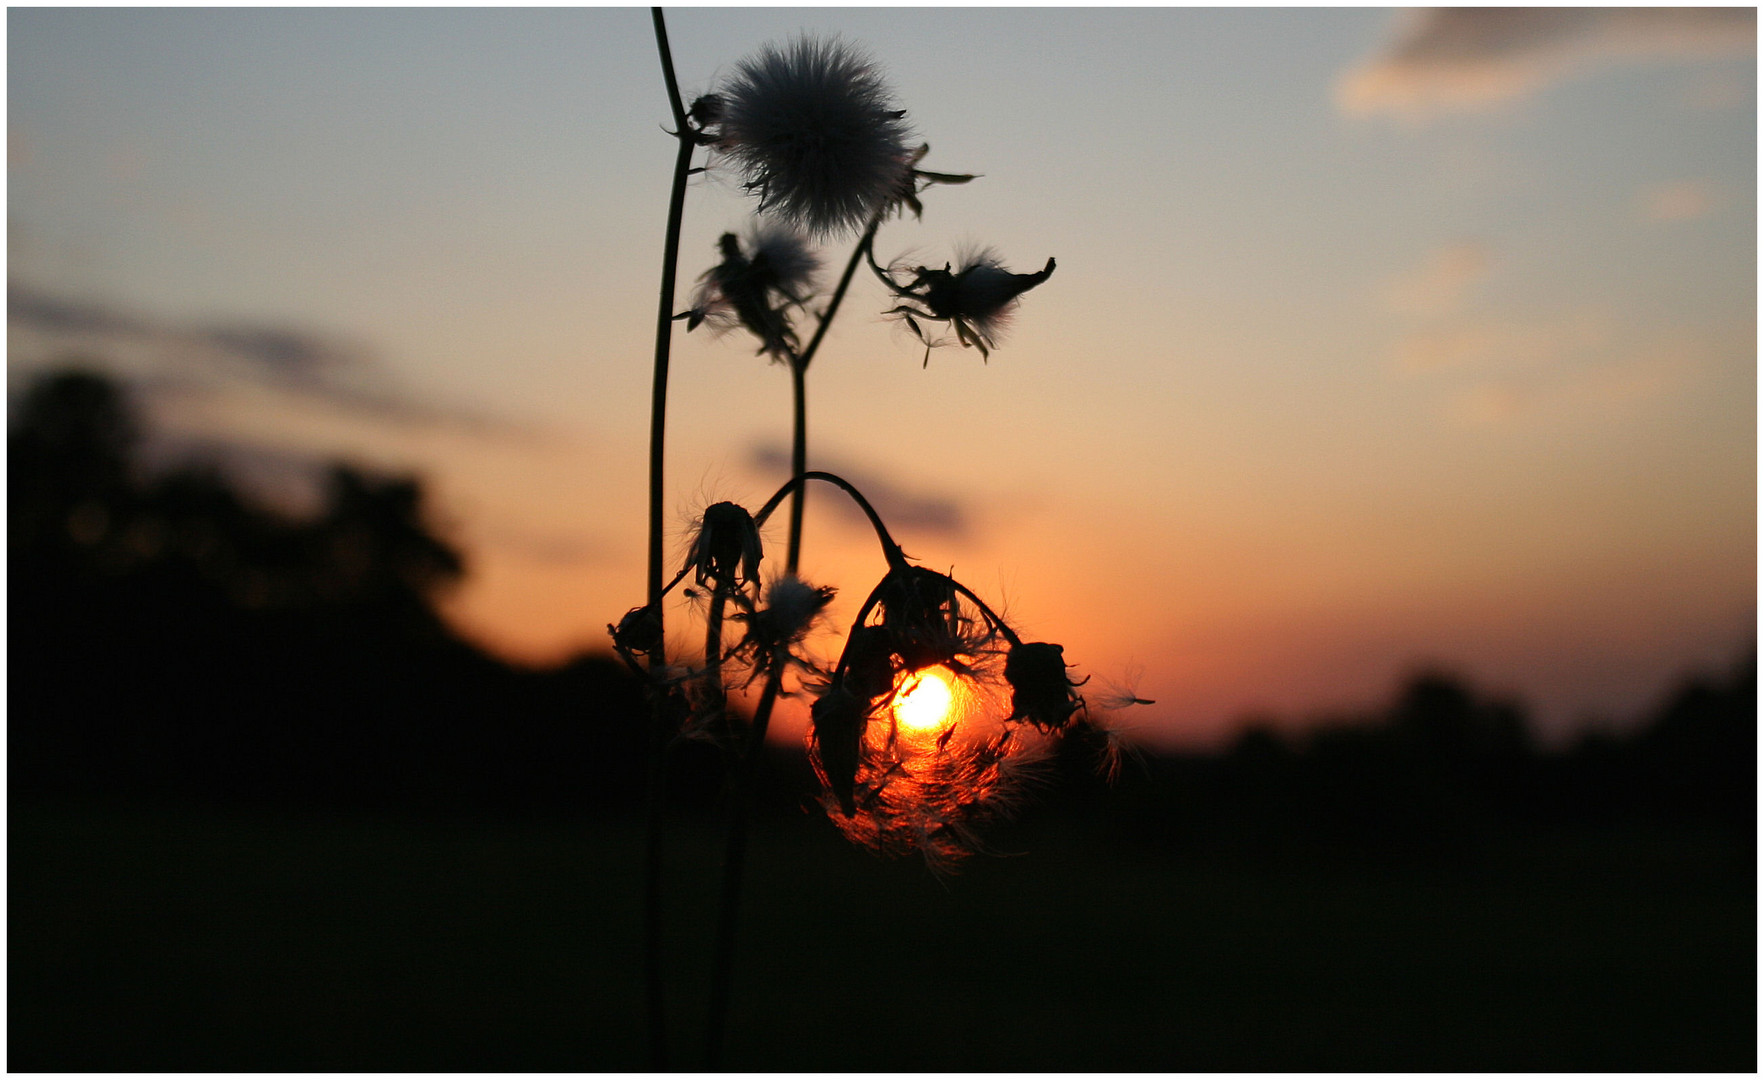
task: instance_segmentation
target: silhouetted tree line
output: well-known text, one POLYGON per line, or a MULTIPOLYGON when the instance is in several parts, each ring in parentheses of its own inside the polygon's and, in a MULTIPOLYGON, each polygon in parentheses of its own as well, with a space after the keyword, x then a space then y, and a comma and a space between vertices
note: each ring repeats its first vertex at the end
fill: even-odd
MULTIPOLYGON (((462 555, 428 526, 420 482, 333 466, 321 511, 297 520, 253 502, 210 468, 186 467, 149 477, 138 468, 139 422, 122 389, 102 376, 73 370, 41 378, 16 405, 9 435, 9 779, 14 799, 66 796, 234 805, 553 813, 636 807, 643 795, 646 711, 638 684, 611 658, 587 656, 546 671, 500 662, 456 636, 436 613, 436 601, 465 574, 462 555)), ((1387 710, 1288 737, 1254 725, 1224 754, 1146 758, 1105 790, 1084 745, 1063 747, 1059 806, 1160 846, 1313 844, 1434 849, 1547 825, 1709 825, 1755 839, 1756 653, 1726 674, 1687 682, 1634 736, 1589 735, 1564 752, 1540 753, 1518 704, 1480 698, 1458 680, 1434 673, 1414 678, 1387 710)), ((703 743, 676 747, 669 770, 675 803, 710 806, 722 781, 722 759, 703 743)), ((812 787, 804 761, 771 754, 772 809, 798 809, 812 787)))
POLYGON ((138 466, 139 421, 120 387, 101 376, 75 371, 43 377, 17 402, 9 434, 9 780, 14 797, 76 794, 108 798, 269 805, 556 811, 628 805, 641 797, 641 696, 624 670, 609 659, 586 657, 552 671, 532 671, 504 664, 458 638, 436 614, 436 600, 465 573, 461 554, 427 526, 422 485, 414 478, 378 477, 344 464, 331 468, 322 510, 303 520, 280 514, 243 496, 212 467, 193 466, 145 477, 138 466))
POLYGON ((1692 829, 1724 835, 1742 851, 1755 850, 1757 704, 1755 650, 1723 674, 1688 679, 1631 736, 1589 732, 1565 749, 1542 753, 1530 738, 1527 717, 1518 703, 1480 698, 1456 678, 1436 672, 1418 674, 1384 710, 1286 735, 1267 722, 1250 725, 1223 754, 1154 758, 1104 799, 1093 790, 1084 802, 1087 812, 1109 818, 1111 828, 1162 845, 1259 850, 1305 848, 1339 852, 1455 854, 1487 842, 1554 829, 1692 829))

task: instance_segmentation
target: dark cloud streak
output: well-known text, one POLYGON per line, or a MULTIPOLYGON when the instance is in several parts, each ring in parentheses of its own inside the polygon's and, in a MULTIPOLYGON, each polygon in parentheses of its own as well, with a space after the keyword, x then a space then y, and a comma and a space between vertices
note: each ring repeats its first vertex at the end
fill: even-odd
MULTIPOLYGON (((960 538, 970 534, 972 523, 959 504, 946 497, 907 492, 878 473, 847 462, 812 459, 809 467, 836 473, 857 487, 871 503, 891 531, 925 533, 960 538)), ((747 464, 754 471, 776 477, 780 483, 790 475, 790 451, 778 443, 766 441, 756 443, 749 447, 747 464)), ((831 494, 829 488, 815 493, 817 505, 836 506, 838 514, 858 528, 869 529, 868 523, 861 511, 848 498, 831 494)))
POLYGON ((157 321, 102 303, 57 296, 11 280, 8 284, 8 322, 54 337, 68 337, 67 351, 102 352, 106 345, 121 343, 174 355, 178 360, 170 370, 162 361, 149 371, 118 374, 148 392, 205 393, 219 388, 232 375, 317 404, 379 422, 406 427, 456 430, 485 437, 526 438, 535 434, 528 426, 472 410, 426 402, 385 384, 369 351, 332 337, 292 327, 245 321, 181 326, 157 321))
POLYGON ((1476 8, 1432 8, 1404 13, 1391 42, 1379 53, 1344 74, 1336 89, 1338 103, 1348 112, 1364 114, 1384 112, 1418 116, 1445 108, 1477 109, 1520 98, 1576 71, 1623 62, 1669 59, 1698 59, 1755 53, 1756 11, 1749 8, 1476 8))

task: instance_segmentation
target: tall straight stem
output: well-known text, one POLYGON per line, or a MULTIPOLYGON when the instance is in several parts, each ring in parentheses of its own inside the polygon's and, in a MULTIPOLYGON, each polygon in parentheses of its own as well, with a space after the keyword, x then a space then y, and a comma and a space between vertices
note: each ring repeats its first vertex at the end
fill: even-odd
POLYGON ((772 662, 754 717, 735 787, 727 840, 705 1045, 705 1069, 711 1071, 719 1070, 727 1018, 747 837, 747 818, 755 767, 782 681, 782 662, 780 658, 772 662))
MULTIPOLYGON (((806 372, 845 296, 861 257, 870 249, 883 216, 878 213, 871 221, 852 253, 811 340, 800 356, 791 359, 793 402, 792 480, 800 481, 806 471, 806 372)), ((795 574, 799 566, 802 538, 803 507, 806 500, 806 485, 799 483, 792 493, 787 554, 787 573, 795 574)))
MULTIPOLYGON (((800 479, 806 472, 806 381, 807 359, 791 361, 793 400, 793 436, 791 466, 793 479, 800 479)), ((786 573, 794 575, 798 570, 802 541, 802 528, 806 490, 806 485, 798 485, 791 498, 786 573)))
MULTIPOLYGON (((695 140, 687 125, 687 117, 679 93, 661 8, 652 8, 652 21, 674 121, 678 148, 670 197, 659 294, 652 394, 649 472, 647 602, 654 615, 659 637, 662 623, 664 457, 666 405, 677 260, 685 192, 695 140)), ((658 1072, 667 1069, 666 1005, 662 965, 662 835, 667 734, 665 699, 652 684, 644 880, 644 964, 651 1067, 658 1072)), ((665 649, 659 645, 650 655, 649 664, 652 677, 665 665, 665 649)))

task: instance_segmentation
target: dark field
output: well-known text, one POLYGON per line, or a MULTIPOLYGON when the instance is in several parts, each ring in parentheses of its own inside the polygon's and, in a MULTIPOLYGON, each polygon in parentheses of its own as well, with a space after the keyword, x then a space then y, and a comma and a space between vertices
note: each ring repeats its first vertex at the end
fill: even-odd
MULTIPOLYGON (((975 860, 959 877, 940 882, 915 862, 881 862, 842 843, 823 820, 768 817, 756 823, 727 1065, 738 1070, 1754 1070, 1756 909, 1750 857, 1715 835, 1582 832, 1425 864, 1288 855, 1193 855, 1113 842, 1073 818, 1046 816, 1008 840, 1019 855, 975 860)), ((383 816, 283 817, 15 809, 10 820, 10 1069, 20 1070, 645 1070, 638 941, 640 829, 616 823, 456 825, 383 816)), ((695 822, 672 831, 670 901, 676 1063, 695 1064, 713 912, 716 833, 695 822)))

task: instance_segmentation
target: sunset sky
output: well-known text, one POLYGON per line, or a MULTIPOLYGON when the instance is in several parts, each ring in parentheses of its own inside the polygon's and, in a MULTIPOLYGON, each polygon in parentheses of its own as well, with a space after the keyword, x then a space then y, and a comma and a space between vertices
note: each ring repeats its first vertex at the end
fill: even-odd
MULTIPOLYGON (((861 277, 809 376, 810 465, 841 472, 872 496, 911 556, 962 579, 1099 680, 1131 680, 1155 704, 1129 716, 1148 742, 1202 746, 1259 713, 1294 722, 1387 699, 1403 675, 1430 663, 1527 702, 1545 736, 1639 716, 1686 671, 1729 664, 1756 629, 1756 29, 1753 9, 1206 10, 689 8, 668 12, 674 60, 689 100, 761 45, 811 30, 863 45, 886 72, 935 170, 983 174, 969 185, 928 192, 924 219, 885 226, 877 254, 939 264, 963 244, 992 246, 1020 272, 1059 259, 988 363, 958 347, 924 351, 890 321, 879 285, 861 277)), ((316 464, 341 456, 427 478, 440 527, 466 550, 471 574, 448 609, 465 633, 509 657, 544 663, 607 645, 605 626, 643 598, 650 357, 673 140, 648 10, 12 9, 8 12, 9 389, 73 354, 129 379, 155 427, 155 462, 217 454, 246 481, 294 506, 312 498, 316 464)), ((670 551, 709 501, 762 502, 788 474, 789 378, 743 341, 677 325, 669 436, 670 551)), ((863 524, 817 490, 810 504, 804 574, 843 589, 834 621, 847 620, 882 569, 863 524)), ((688 191, 679 307, 722 232, 746 227, 754 202, 715 169, 688 191)), ((831 279, 850 249, 830 245, 831 279)))

